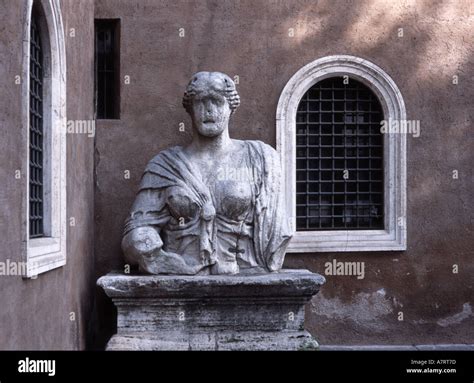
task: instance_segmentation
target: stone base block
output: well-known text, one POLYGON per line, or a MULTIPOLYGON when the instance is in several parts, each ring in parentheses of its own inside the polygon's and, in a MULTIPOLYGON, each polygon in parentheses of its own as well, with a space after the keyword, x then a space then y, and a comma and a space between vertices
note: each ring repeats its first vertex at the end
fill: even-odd
POLYGON ((99 279, 98 283, 113 301, 118 310, 117 327, 117 334, 111 338, 107 346, 107 350, 310 350, 317 349, 318 343, 304 328, 304 306, 325 282, 324 277, 305 270, 283 270, 278 273, 244 276, 234 275, 188 276, 132 275, 111 273, 99 279))

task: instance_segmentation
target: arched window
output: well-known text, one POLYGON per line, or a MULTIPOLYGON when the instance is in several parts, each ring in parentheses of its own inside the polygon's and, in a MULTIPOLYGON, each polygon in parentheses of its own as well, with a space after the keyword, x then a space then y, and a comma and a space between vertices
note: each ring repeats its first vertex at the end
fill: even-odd
POLYGON ((23 251, 23 260, 26 264, 25 277, 31 277, 66 264, 66 61, 63 27, 59 0, 24 0, 25 7, 24 16, 23 45, 22 98, 23 102, 22 131, 24 144, 25 162, 22 167, 22 174, 25 174, 23 206, 24 226, 22 234, 24 246, 23 251))
POLYGON ((330 56, 310 63, 295 74, 286 86, 280 98, 277 113, 277 146, 281 156, 286 182, 287 208, 291 213, 295 230, 294 236, 288 248, 289 252, 405 250, 406 245, 406 184, 405 157, 406 137, 402 134, 381 134, 381 124, 383 120, 401 121, 405 119, 405 110, 403 100, 395 84, 385 72, 368 61, 350 56, 330 56))
POLYGON ((377 229, 383 229, 383 136, 380 130, 380 124, 383 119, 383 111, 377 97, 368 87, 356 80, 342 77, 330 77, 315 84, 306 92, 299 103, 296 120, 296 198, 297 207, 296 226, 298 230, 377 229))
POLYGON ((38 22, 38 11, 35 6, 32 13, 30 33, 30 62, 29 79, 30 87, 29 118, 30 121, 29 126, 30 131, 29 150, 30 155, 29 166, 29 238, 36 238, 44 236, 44 192, 43 155, 44 151, 43 138, 44 133, 43 127, 43 47, 38 22))

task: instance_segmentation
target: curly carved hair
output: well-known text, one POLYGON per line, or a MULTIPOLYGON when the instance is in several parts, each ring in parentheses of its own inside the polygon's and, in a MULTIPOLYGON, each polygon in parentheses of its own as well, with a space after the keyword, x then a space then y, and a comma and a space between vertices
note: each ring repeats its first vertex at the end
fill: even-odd
POLYGON ((182 102, 183 106, 188 113, 190 113, 193 100, 196 94, 202 92, 212 90, 224 96, 228 102, 232 113, 234 113, 240 104, 240 97, 236 89, 234 81, 226 74, 218 72, 198 72, 193 76, 188 85, 184 94, 182 102))

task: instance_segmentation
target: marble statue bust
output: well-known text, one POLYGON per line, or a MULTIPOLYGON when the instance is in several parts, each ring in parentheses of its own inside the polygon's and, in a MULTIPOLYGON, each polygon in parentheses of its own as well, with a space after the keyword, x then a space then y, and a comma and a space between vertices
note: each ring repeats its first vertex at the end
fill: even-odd
POLYGON ((229 76, 218 72, 200 72, 193 75, 183 96, 183 106, 191 117, 193 130, 193 141, 186 147, 176 146, 160 152, 146 166, 137 195, 125 225, 122 247, 127 263, 138 264, 141 271, 152 274, 197 275, 222 274, 250 274, 274 272, 281 269, 287 245, 291 237, 291 233, 283 201, 279 155, 273 148, 259 141, 231 139, 229 135, 229 120, 241 102, 233 81, 229 76))

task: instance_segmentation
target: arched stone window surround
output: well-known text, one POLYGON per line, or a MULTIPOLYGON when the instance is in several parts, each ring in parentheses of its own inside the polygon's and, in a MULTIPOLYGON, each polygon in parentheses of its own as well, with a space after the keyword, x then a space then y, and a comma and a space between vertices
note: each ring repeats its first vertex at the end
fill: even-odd
MULTIPOLYGON (((318 59, 306 65, 295 73, 285 86, 280 97, 276 113, 277 147, 281 157, 283 173, 285 178, 285 192, 288 210, 294 228, 296 217, 296 114, 299 102, 309 88, 325 78, 337 76, 348 76, 361 82, 370 88, 378 97, 383 109, 385 120, 400 121, 406 120, 406 112, 403 98, 397 86, 387 73, 370 61, 357 57, 346 55, 335 55, 318 59)), ((406 134, 384 134, 384 197, 385 230, 296 231, 287 252, 318 252, 406 250, 406 134)))

